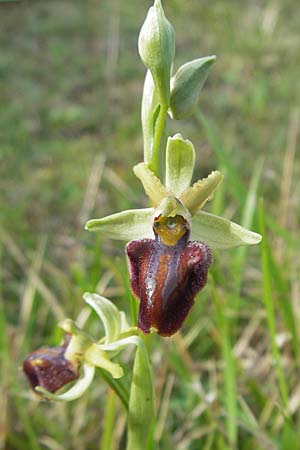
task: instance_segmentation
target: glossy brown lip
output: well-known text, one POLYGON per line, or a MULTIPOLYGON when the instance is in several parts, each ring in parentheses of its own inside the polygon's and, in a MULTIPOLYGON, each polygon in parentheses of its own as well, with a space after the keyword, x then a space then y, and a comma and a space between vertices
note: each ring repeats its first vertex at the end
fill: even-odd
POLYGON ((144 333, 149 333, 151 328, 155 328, 158 334, 165 336, 170 336, 178 331, 194 303, 195 296, 206 284, 208 271, 211 261, 211 252, 207 245, 196 241, 188 242, 189 230, 183 236, 174 246, 165 245, 157 234, 155 239, 134 240, 127 244, 126 249, 130 267, 131 287, 134 294, 140 300, 138 326, 144 333))
POLYGON ((43 388, 52 393, 54 393, 67 384, 79 378, 79 373, 76 367, 69 360, 65 359, 66 343, 62 346, 42 348, 32 352, 27 356, 23 363, 23 370, 26 375, 30 385, 33 390, 38 386, 43 388))

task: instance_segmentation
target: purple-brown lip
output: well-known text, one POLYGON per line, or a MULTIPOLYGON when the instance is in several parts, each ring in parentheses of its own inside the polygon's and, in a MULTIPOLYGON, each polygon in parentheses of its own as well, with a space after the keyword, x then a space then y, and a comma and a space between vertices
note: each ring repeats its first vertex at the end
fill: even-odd
POLYGON ((140 299, 138 326, 144 333, 149 333, 151 328, 155 328, 158 334, 165 336, 170 336, 178 331, 192 306, 196 295, 206 284, 208 270, 211 263, 211 253, 209 247, 205 244, 197 241, 189 242, 189 229, 185 233, 175 245, 165 245, 157 233, 154 239, 133 240, 126 245, 126 252, 129 260, 131 280, 131 287, 134 295, 140 299))
POLYGON ((79 372, 72 362, 66 359, 64 355, 66 350, 67 340, 63 346, 49 347, 42 348, 32 352, 27 356, 23 363, 23 370, 26 375, 30 385, 33 390, 38 386, 43 388, 52 393, 54 393, 67 384, 79 378, 79 372))

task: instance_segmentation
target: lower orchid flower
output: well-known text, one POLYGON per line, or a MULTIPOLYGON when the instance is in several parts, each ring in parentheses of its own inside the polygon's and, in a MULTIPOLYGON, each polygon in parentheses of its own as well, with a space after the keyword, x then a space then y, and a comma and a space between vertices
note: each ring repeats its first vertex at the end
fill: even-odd
POLYGON ((105 298, 95 294, 85 293, 84 298, 85 302, 92 307, 101 320, 106 334, 99 340, 95 340, 78 327, 72 320, 67 319, 60 324, 66 335, 63 345, 55 347, 45 347, 32 352, 27 356, 23 363, 23 369, 31 387, 35 393, 39 394, 46 398, 55 400, 66 401, 77 399, 86 391, 93 379, 96 367, 101 368, 117 379, 123 377, 123 369, 119 364, 111 360, 125 347, 131 344, 140 345, 138 336, 132 335, 136 332, 133 327, 129 327, 123 312, 118 310, 114 304, 105 298), (76 381, 70 388, 62 392, 61 390, 68 387, 70 383, 76 381))
POLYGON ((214 171, 206 178, 198 181, 190 187, 195 161, 195 151, 191 142, 184 139, 179 134, 169 138, 166 151, 166 182, 164 186, 144 162, 134 167, 135 174, 141 181, 153 207, 151 208, 125 211, 102 218, 88 221, 85 228, 91 231, 100 231, 109 238, 130 241, 125 248, 129 261, 132 292, 140 300, 138 322, 138 326, 145 334, 153 330, 163 336, 170 336, 178 331, 194 303, 195 295, 206 285, 208 269, 211 263, 211 249, 222 249, 244 245, 253 245, 261 242, 261 236, 225 219, 200 210, 210 200, 224 177, 219 171, 214 171))

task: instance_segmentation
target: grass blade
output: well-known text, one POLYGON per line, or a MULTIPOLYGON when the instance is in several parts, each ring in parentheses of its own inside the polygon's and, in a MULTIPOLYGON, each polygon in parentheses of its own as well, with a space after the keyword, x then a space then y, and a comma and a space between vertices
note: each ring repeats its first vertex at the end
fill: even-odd
POLYGON ((215 308, 217 328, 218 328, 220 335, 221 347, 224 364, 224 384, 225 394, 226 416, 226 428, 229 442, 235 448, 237 441, 238 426, 237 421, 238 416, 237 405, 238 401, 237 396, 236 375, 236 371, 230 339, 229 328, 229 321, 224 310, 224 306, 218 294, 216 287, 212 278, 211 279, 211 290, 215 308))
POLYGON ((261 200, 259 211, 259 218, 260 232, 263 237, 261 248, 262 279, 263 286, 263 298, 266 310, 267 317, 267 321, 269 332, 272 354, 274 360, 281 399, 287 414, 288 411, 288 390, 283 370, 280 353, 276 341, 276 322, 274 302, 272 287, 272 276, 269 258, 268 242, 265 230, 265 216, 263 203, 261 200))

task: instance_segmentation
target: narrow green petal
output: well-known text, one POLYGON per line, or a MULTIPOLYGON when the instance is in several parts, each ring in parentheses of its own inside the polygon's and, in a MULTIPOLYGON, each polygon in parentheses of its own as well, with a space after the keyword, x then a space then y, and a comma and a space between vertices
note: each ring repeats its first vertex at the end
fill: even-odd
POLYGON ((191 238, 206 243, 211 249, 223 249, 245 245, 253 245, 257 244, 261 241, 262 237, 261 235, 248 230, 233 222, 206 212, 200 211, 192 218, 192 231, 191 238))
POLYGON ((105 343, 113 342, 118 339, 121 331, 121 317, 120 312, 116 306, 112 302, 105 298, 95 293, 84 293, 83 297, 86 303, 90 305, 94 310, 97 314, 101 320, 103 324, 105 332, 105 343))
POLYGON ((107 355, 96 343, 90 346, 85 355, 86 362, 97 367, 105 370, 111 374, 113 378, 117 379, 122 377, 124 374, 122 367, 117 363, 112 362, 107 355))
POLYGON ((149 238, 153 237, 152 226, 152 218, 154 213, 154 209, 150 208, 140 209, 123 211, 100 219, 94 219, 87 222, 85 228, 90 231, 98 231, 102 232, 103 236, 113 239, 127 241, 127 242, 134 239, 149 238))
POLYGON ((87 390, 93 379, 95 370, 95 367, 84 363, 83 368, 83 375, 70 389, 65 392, 61 394, 53 394, 49 392, 45 389, 41 387, 35 387, 35 391, 41 394, 45 397, 52 400, 59 401, 70 401, 75 400, 82 396, 86 390, 87 390))
POLYGON ((168 138, 166 154, 166 186, 169 191, 177 197, 189 187, 192 178, 195 160, 195 152, 193 144, 188 140, 183 139, 181 134, 177 134, 174 136, 168 138))
POLYGON ((135 174, 141 181, 143 185, 146 194, 149 198, 152 203, 155 207, 159 205, 163 198, 169 195, 168 191, 164 185, 163 185, 159 179, 148 167, 145 163, 140 163, 133 168, 135 174))
POLYGON ((188 188, 181 194, 179 198, 182 202, 188 209, 193 216, 199 209, 202 209, 206 202, 212 198, 214 192, 217 188, 223 179, 223 175, 218 171, 213 171, 208 177, 197 181, 193 186, 188 188))
POLYGON ((139 336, 133 335, 107 344, 98 344, 101 349, 102 350, 106 352, 113 352, 120 351, 127 347, 129 345, 133 345, 137 346, 141 345, 141 340, 139 336))

